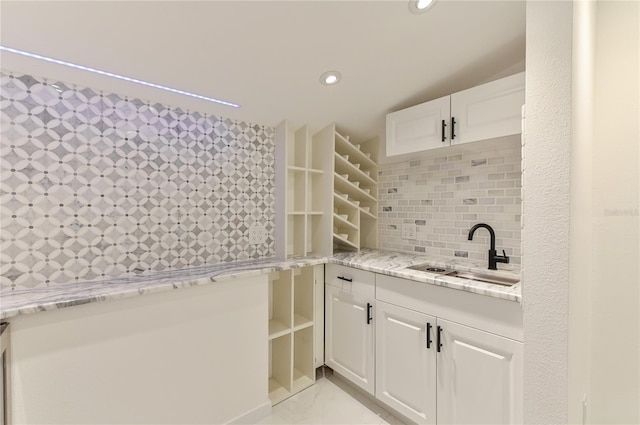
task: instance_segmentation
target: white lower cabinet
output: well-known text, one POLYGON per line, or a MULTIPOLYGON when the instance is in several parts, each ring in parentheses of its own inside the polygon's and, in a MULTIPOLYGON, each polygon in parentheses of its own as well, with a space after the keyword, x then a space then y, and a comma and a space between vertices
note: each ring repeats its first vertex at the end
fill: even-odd
POLYGON ((374 305, 375 301, 375 275, 372 273, 334 264, 326 264, 325 272, 325 364, 339 374, 372 395, 374 394, 374 381, 375 365, 374 361, 375 339, 374 305))
POLYGON ((415 422, 430 424, 521 424, 522 376, 522 343, 483 331, 380 301, 376 301, 376 398, 415 422))
POLYGON ((352 292, 347 292, 327 284, 326 289, 326 334, 325 359, 327 365, 343 376, 370 393, 374 394, 374 324, 372 319, 374 299, 352 292))
POLYGON ((441 333, 442 346, 437 360, 438 375, 437 386, 437 423, 442 424, 515 424, 522 423, 522 384, 523 344, 517 341, 438 318, 438 326, 441 333))
POLYGON ((522 311, 517 303, 392 277, 376 275, 376 398, 410 420, 422 424, 522 424, 522 407, 523 385, 522 381, 523 345, 517 338, 521 338, 522 311))
POLYGON ((376 398, 417 423, 436 423, 436 352, 433 337, 435 330, 436 318, 404 308, 376 300, 376 398))
POLYGON ((339 374, 375 396, 378 400, 411 421, 422 424, 522 424, 523 370, 522 315, 521 306, 515 302, 329 264, 325 268, 326 295, 325 350, 325 363, 339 374))

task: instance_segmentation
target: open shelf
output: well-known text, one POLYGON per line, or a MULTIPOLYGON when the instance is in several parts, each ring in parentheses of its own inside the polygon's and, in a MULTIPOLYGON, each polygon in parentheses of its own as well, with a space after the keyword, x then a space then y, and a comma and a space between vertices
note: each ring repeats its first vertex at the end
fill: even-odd
POLYGON ((292 385, 293 391, 299 391, 313 384, 315 377, 315 366, 313 348, 313 329, 309 327, 294 332, 293 336, 294 340, 293 367, 293 380, 292 385))
POLYGON ((305 181, 305 171, 298 168, 289 167, 287 171, 287 212, 298 211, 304 211, 305 207, 305 196, 306 192, 305 181))
POLYGON ((269 362, 270 366, 269 375, 269 397, 273 404, 280 402, 291 395, 293 372, 291 367, 292 361, 292 334, 290 333, 274 339, 269 342, 269 362))
POLYGON ((351 222, 346 218, 344 218, 342 214, 334 213, 333 217, 334 219, 334 225, 338 224, 338 227, 346 226, 355 230, 359 229, 357 225, 351 222))
POLYGON ((314 305, 313 301, 314 281, 314 269, 310 267, 299 269, 294 270, 294 283, 293 287, 294 297, 293 303, 294 323, 294 329, 305 326, 309 326, 313 324, 313 311, 314 305))
POLYGON ((287 270, 270 275, 270 286, 269 290, 270 304, 269 319, 270 335, 271 337, 271 328, 273 327, 274 334, 280 333, 284 329, 290 329, 292 325, 291 302, 292 302, 291 271, 287 270))
POLYGON ((286 223, 287 227, 290 231, 287 232, 287 239, 286 241, 288 257, 297 256, 302 256, 306 255, 305 248, 305 224, 306 222, 304 213, 295 212, 287 214, 286 223))
POLYGON ((338 234, 334 233, 333 238, 334 244, 340 246, 349 250, 357 250, 360 248, 353 242, 352 242, 338 234))
POLYGON ((294 368, 294 374, 293 387, 292 392, 298 392, 313 385, 314 381, 309 376, 305 375, 300 371, 294 368))
POLYGON ((372 207, 367 207, 367 209, 364 209, 363 207, 359 207, 360 211, 363 217, 375 220, 377 219, 377 214, 374 212, 372 212, 372 207))
POLYGON ((310 266, 271 273, 269 279, 269 397, 273 405, 315 383, 315 372, 316 354, 315 350, 316 332, 323 331, 315 327, 316 289, 316 278, 322 271, 322 266, 310 266))
POLYGON ((324 190, 323 189, 324 183, 323 178, 323 174, 313 173, 308 173, 307 176, 306 197, 307 195, 306 210, 309 211, 317 211, 322 212, 324 208, 323 197, 324 190))
POLYGON ((360 149, 359 149, 342 135, 336 131, 335 134, 335 151, 341 155, 350 155, 350 161, 354 163, 360 163, 364 167, 368 169, 374 169, 378 166, 373 158, 372 160, 372 154, 368 155, 360 149))
POLYGON ((274 378, 270 378, 268 386, 269 390, 269 398, 273 405, 274 405, 284 400, 292 395, 292 392, 286 390, 284 386, 274 378))
POLYGON ((360 182, 360 185, 366 187, 375 187, 377 183, 371 176, 371 172, 367 170, 363 170, 350 162, 341 155, 335 152, 335 171, 339 174, 349 174, 349 181, 356 181, 360 182))
POLYGON ((308 219, 309 217, 327 214, 331 206, 327 204, 326 194, 331 192, 331 175, 326 175, 325 164, 327 158, 323 155, 330 151, 333 156, 333 150, 322 144, 317 143, 311 136, 307 125, 294 129, 289 122, 284 121, 276 127, 275 142, 275 168, 276 172, 275 185, 276 240, 275 253, 278 258, 286 258, 306 256, 312 254, 326 254, 331 238, 328 232, 314 232, 311 225, 321 224, 327 226, 323 220, 308 219))
POLYGON ((289 332, 290 330, 289 326, 285 325, 284 323, 280 321, 272 318, 269 322, 269 339, 277 338, 289 332))
POLYGON ((371 194, 371 188, 362 188, 358 186, 352 182, 346 179, 341 175, 337 173, 334 173, 334 190, 339 192, 348 194, 350 198, 352 198, 357 201, 363 201, 376 202, 376 198, 371 194), (368 193, 365 189, 369 189, 368 193))
POLYGON ((286 144, 287 154, 287 166, 292 166, 304 169, 306 167, 308 151, 307 140, 309 137, 309 131, 307 126, 303 126, 292 135, 289 136, 286 144))

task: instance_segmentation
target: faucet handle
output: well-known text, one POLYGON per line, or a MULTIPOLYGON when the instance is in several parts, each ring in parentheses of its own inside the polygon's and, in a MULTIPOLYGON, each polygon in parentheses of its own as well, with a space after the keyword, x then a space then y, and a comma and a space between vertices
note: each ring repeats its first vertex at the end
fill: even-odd
POLYGON ((503 255, 502 262, 506 263, 507 264, 509 263, 510 259, 506 254, 505 250, 503 248, 502 252, 503 250, 503 255))

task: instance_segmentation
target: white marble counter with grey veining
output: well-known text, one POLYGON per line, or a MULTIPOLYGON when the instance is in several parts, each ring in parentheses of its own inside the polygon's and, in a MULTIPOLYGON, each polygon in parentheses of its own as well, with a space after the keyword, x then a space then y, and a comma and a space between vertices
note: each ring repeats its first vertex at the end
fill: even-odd
POLYGON ((477 281, 413 270, 407 267, 428 263, 435 266, 463 271, 482 272, 490 275, 515 278, 519 278, 519 267, 511 264, 500 265, 501 270, 495 271, 486 270, 486 265, 476 261, 460 260, 421 254, 363 249, 358 252, 338 253, 331 257, 310 257, 286 260, 270 258, 212 265, 115 279, 54 285, 25 290, 7 291, 0 292, 0 319, 102 301, 113 300, 195 286, 203 285, 226 280, 244 278, 272 272, 321 264, 329 262, 387 275, 513 301, 521 302, 521 283, 509 287, 477 281))
POLYGON ((305 258, 284 260, 271 258, 255 260, 249 260, 183 269, 165 272, 158 272, 146 275, 105 280, 54 285, 24 290, 4 291, 0 293, 0 319, 58 309, 95 302, 120 299, 189 287, 204 285, 227 280, 245 278, 278 271, 327 263, 327 257, 307 257, 305 258))
POLYGON ((363 249, 358 252, 348 252, 336 254, 330 258, 329 262, 373 272, 440 286, 513 301, 521 302, 521 281, 511 286, 506 286, 461 278, 414 270, 407 268, 427 263, 433 266, 465 272, 481 273, 485 275, 520 280, 520 266, 512 264, 498 264, 499 270, 494 271, 488 270, 486 262, 470 260, 465 258, 460 260, 423 254, 363 249))

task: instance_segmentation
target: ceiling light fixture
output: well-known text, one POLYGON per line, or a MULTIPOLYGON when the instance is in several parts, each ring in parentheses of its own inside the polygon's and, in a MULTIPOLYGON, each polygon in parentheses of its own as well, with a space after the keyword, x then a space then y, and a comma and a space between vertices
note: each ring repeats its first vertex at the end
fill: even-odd
POLYGON ((435 0, 410 0, 409 3, 409 10, 413 13, 417 14, 421 14, 425 12, 427 10, 432 7, 435 2, 435 0))
POLYGON ((240 108, 239 104, 229 102, 192 93, 181 90, 152 83, 124 76, 117 74, 88 67, 71 63, 56 59, 3 46, 0 46, 0 50, 28 57, 53 63, 102 75, 134 83, 192 97, 199 99, 208 101, 235 108, 240 108))
POLYGON ((323 85, 332 86, 330 85, 335 85, 340 81, 342 76, 341 75, 338 71, 327 71, 320 76, 320 81, 323 85))

